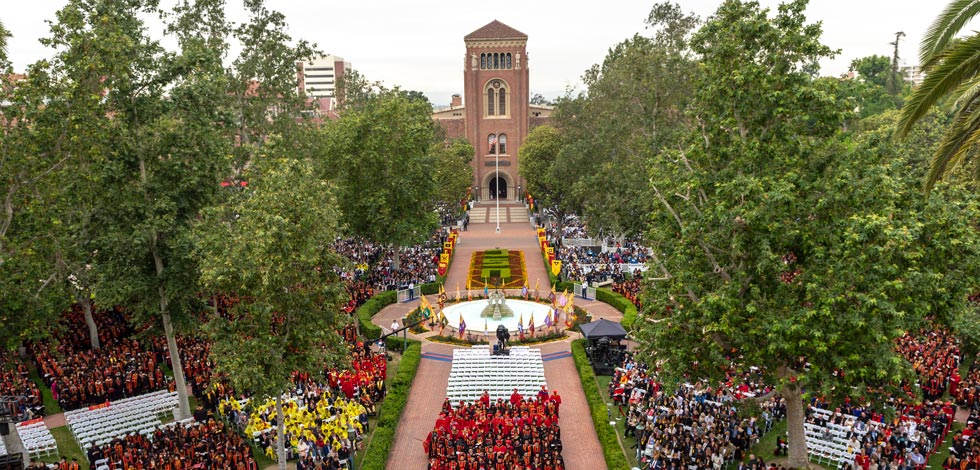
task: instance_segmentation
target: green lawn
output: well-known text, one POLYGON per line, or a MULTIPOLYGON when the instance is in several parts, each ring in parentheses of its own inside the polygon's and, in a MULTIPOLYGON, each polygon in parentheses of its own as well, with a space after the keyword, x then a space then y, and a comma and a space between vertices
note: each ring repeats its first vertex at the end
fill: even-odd
POLYGON ((965 428, 964 423, 954 422, 951 430, 947 435, 945 440, 939 446, 937 452, 930 457, 927 462, 927 467, 931 469, 941 469, 943 463, 950 454, 949 448, 951 444, 952 439, 956 432, 965 428))
MULTIPOLYGON (((609 408, 610 412, 611 420, 615 422, 615 426, 616 432, 621 444, 624 448, 626 457, 632 468, 639 465, 636 459, 636 449, 630 447, 636 444, 635 438, 625 436, 625 430, 626 418, 619 413, 618 407, 612 406, 612 401, 608 393, 608 386, 612 379, 612 376, 601 376, 597 375, 596 379, 598 383, 599 392, 603 400, 609 408)), ((624 406, 622 411, 626 412, 628 407, 624 406)))
POLYGON ((49 415, 61 413, 63 411, 58 403, 54 399, 50 389, 40 377, 36 369, 33 364, 30 364, 30 378, 39 388, 42 394, 42 398, 45 411, 45 415, 49 415))
POLYGON ((63 455, 70 461, 75 457, 83 468, 86 468, 87 459, 83 451, 77 444, 75 440, 67 426, 55 428, 50 430, 57 443, 58 449, 58 454, 40 458, 44 463, 53 463, 58 462, 63 455))

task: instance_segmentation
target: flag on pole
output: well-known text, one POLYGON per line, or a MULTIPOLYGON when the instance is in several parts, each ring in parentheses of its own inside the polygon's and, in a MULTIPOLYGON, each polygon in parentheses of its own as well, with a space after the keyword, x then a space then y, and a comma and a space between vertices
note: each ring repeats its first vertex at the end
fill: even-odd
POLYGON ((432 315, 433 311, 431 306, 425 296, 420 297, 420 307, 421 314, 424 319, 428 319, 432 315))
POLYGON ((534 289, 534 297, 536 301, 540 300, 539 295, 539 285, 540 279, 536 279, 536 283, 534 289))
POLYGON ((519 322, 517 326, 520 338, 520 340, 524 340, 524 336, 523 317, 523 313, 520 314, 519 322))
POLYGON ((488 335, 488 324, 486 319, 485 318, 484 332, 484 336, 487 337, 488 335))
POLYGON ((545 325, 550 328, 553 324, 552 319, 552 315, 550 310, 546 316, 545 321, 545 325))
POLYGON ((553 319, 552 323, 556 326, 560 325, 560 311, 558 307, 554 307, 553 310, 553 319))
POLYGON ((522 288, 522 295, 526 301, 527 299, 528 301, 528 292, 529 294, 528 287, 526 280, 522 288))
POLYGON ((455 297, 456 302, 459 302, 461 298, 460 291, 460 286, 458 281, 457 280, 456 289, 456 299, 455 297))
POLYGON ((532 337, 535 333, 534 317, 532 312, 529 322, 529 331, 532 337))
POLYGON ((557 296, 556 293, 554 286, 551 286, 551 291, 549 295, 549 299, 553 306, 556 305, 557 296))
POLYGON ((485 298, 489 298, 489 287, 487 282, 485 280, 484 287, 484 296, 485 298))
POLYGON ((459 330, 459 334, 460 338, 463 338, 464 334, 465 334, 466 324, 464 319, 463 318, 462 314, 460 314, 459 330))
POLYGON ((467 295, 467 299, 468 301, 472 301, 472 291, 468 290, 467 295))

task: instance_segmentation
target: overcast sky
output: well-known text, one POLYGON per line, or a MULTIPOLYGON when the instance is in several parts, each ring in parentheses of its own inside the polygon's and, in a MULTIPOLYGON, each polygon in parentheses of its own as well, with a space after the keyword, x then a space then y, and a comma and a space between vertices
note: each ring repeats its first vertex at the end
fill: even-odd
MULTIPOLYGON (((638 32, 642 34, 653 1, 501 0, 480 3, 456 0, 371 0, 345 1, 299 0, 266 0, 269 7, 286 14, 291 36, 317 43, 322 51, 343 57, 370 79, 424 92, 435 105, 448 104, 449 96, 463 89, 464 36, 495 19, 528 34, 531 92, 555 98, 568 87, 581 88, 580 77, 585 69, 602 60, 610 47, 638 32)), ((891 56, 895 31, 905 31, 899 54, 905 64, 916 63, 918 45, 925 30, 949 1, 945 0, 811 0, 807 13, 808 21, 823 21, 825 44, 842 51, 838 58, 823 62, 823 75, 837 75, 846 72, 851 59, 876 54, 891 56)), ((52 19, 65 0, 0 0, 0 19, 13 34, 8 49, 16 70, 21 71, 29 64, 52 53, 37 42, 49 33, 45 20, 52 19)), ((704 18, 714 12, 721 0, 682 0, 682 7, 704 18)), ((227 0, 230 18, 244 20, 239 0, 227 0)), ((779 0, 760 0, 763 5, 775 8, 779 0)))

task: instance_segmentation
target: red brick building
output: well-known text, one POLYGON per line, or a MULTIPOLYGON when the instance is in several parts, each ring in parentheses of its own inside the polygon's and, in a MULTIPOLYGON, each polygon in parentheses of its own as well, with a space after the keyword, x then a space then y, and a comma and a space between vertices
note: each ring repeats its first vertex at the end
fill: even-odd
POLYGON ((528 54, 526 50, 527 35, 495 20, 464 37, 466 52, 464 63, 464 96, 454 95, 450 108, 432 114, 434 119, 439 122, 450 137, 464 137, 476 148, 472 163, 474 171, 473 193, 478 200, 502 199, 516 200, 525 187, 518 174, 518 150, 532 126, 546 122, 552 108, 530 105, 528 54))

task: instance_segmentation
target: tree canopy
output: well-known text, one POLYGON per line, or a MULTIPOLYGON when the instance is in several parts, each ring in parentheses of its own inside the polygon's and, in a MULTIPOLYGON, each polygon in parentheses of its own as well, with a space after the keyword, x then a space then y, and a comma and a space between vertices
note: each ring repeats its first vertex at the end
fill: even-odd
POLYGON ((894 340, 929 317, 947 319, 966 308, 966 292, 976 281, 976 236, 971 223, 977 202, 943 194, 925 201, 907 192, 909 158, 875 138, 851 138, 842 131, 848 108, 831 81, 814 79, 817 61, 835 52, 820 43, 820 25, 805 23, 806 0, 785 3, 772 15, 755 2, 726 1, 692 38, 692 49, 700 55, 700 71, 691 108, 691 117, 699 123, 685 149, 663 152, 653 160, 649 183, 656 202, 648 236, 653 256, 642 320, 636 332, 642 350, 656 359, 669 381, 722 376, 732 368, 762 367, 767 383, 786 400, 789 422, 790 466, 806 467, 806 451, 803 427, 803 392, 836 400, 846 396, 861 400, 910 376, 908 364, 895 352, 894 340), (953 265, 950 259, 968 259, 969 266, 953 265))

